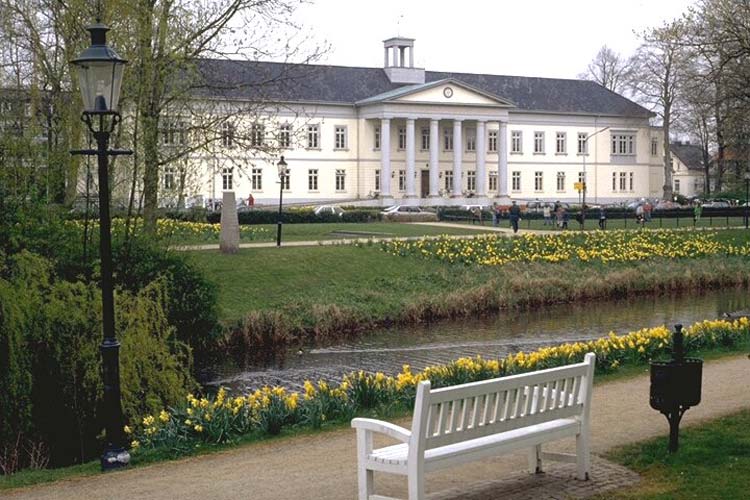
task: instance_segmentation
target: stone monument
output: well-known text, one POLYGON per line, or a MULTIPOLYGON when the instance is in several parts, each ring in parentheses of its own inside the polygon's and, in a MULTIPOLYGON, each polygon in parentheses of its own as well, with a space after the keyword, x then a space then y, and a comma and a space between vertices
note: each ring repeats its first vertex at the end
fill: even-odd
POLYGON ((230 254, 238 253, 240 239, 238 217, 234 191, 224 191, 223 195, 221 219, 220 240, 220 252, 230 254))

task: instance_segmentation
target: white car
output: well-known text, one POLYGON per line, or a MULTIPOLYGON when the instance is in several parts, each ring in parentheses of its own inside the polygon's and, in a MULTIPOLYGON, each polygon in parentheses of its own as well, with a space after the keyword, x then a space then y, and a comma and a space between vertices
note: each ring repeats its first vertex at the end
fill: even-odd
POLYGON ((437 221, 437 214, 433 212, 425 210, 417 206, 394 205, 396 206, 389 207, 380 212, 383 219, 397 221, 407 221, 411 222, 424 221, 437 221))
POLYGON ((314 213, 316 215, 336 215, 340 217, 345 213, 341 207, 333 205, 322 205, 315 208, 314 213))

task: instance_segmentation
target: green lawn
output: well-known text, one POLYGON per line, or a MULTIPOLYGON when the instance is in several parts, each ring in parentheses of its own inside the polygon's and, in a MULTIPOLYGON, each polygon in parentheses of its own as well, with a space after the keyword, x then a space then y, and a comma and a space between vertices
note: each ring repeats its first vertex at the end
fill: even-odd
POLYGON ((739 413, 696 427, 682 429, 680 436, 680 450, 675 454, 668 454, 666 436, 643 443, 627 446, 609 453, 606 457, 636 471, 644 478, 638 486, 614 494, 608 494, 605 498, 666 500, 671 499, 734 499, 749 498, 750 484, 750 409, 739 413))
POLYGON ((292 247, 244 249, 234 256, 223 255, 216 251, 190 252, 191 259, 207 272, 210 279, 219 284, 222 316, 226 318, 238 318, 250 310, 265 309, 285 309, 293 314, 315 304, 331 304, 367 311, 378 317, 386 317, 401 309, 407 298, 453 290, 457 287, 472 287, 487 281, 487 275, 465 268, 428 260, 395 257, 382 251, 376 245, 359 247, 347 245, 343 246, 292 247))

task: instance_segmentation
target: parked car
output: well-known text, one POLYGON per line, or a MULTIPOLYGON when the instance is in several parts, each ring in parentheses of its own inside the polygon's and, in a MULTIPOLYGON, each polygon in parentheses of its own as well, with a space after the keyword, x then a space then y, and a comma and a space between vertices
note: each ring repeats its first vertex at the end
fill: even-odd
POLYGON ((429 222, 438 221, 437 213, 425 210, 417 206, 411 206, 397 205, 395 206, 389 207, 380 212, 383 219, 385 220, 403 222, 429 222))
POLYGON ((729 202, 724 200, 713 200, 707 202, 702 206, 705 208, 730 208, 731 206, 729 202))
POLYGON ((336 215, 340 217, 346 212, 340 207, 335 205, 322 205, 315 208, 314 213, 316 215, 336 215))
POLYGON ((460 209, 468 211, 473 213, 477 209, 481 211, 486 210, 489 208, 485 205, 474 204, 476 205, 462 205, 461 204, 460 209))

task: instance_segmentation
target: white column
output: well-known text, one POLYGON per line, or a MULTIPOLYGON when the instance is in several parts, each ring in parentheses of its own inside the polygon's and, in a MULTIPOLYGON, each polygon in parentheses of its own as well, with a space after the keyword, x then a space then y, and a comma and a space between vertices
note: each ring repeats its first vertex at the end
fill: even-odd
POLYGON ((388 50, 390 50, 386 47, 385 49, 384 47, 384 68, 387 67, 389 67, 389 57, 388 50))
POLYGON ((399 47, 400 55, 400 65, 401 67, 405 66, 406 58, 406 47, 399 47))
POLYGON ((409 117, 406 121, 406 198, 416 198, 415 173, 415 120, 409 117))
POLYGON ((462 171, 462 152, 463 148, 462 133, 462 122, 459 118, 454 120, 453 137, 453 157, 454 161, 453 168, 453 197, 462 197, 462 179, 461 175, 462 171))
POLYGON ((390 119, 385 118, 381 120, 381 173, 380 192, 381 198, 391 198, 391 181, 390 142, 390 119))
POLYGON ((501 121, 499 122, 498 141, 498 195, 502 197, 508 197, 508 157, 507 122, 501 121))
POLYGON ((400 65, 399 56, 399 48, 395 46, 391 49, 393 49, 393 67, 397 67, 400 65))
POLYGON ((413 68, 414 66, 414 47, 412 46, 410 47, 409 48, 409 67, 413 68))
POLYGON ((477 121, 476 132, 476 194, 478 197, 482 197, 486 196, 486 164, 485 121, 477 121))
POLYGON ((430 122, 430 137, 429 182, 429 197, 439 197, 439 145, 440 141, 439 132, 439 120, 433 118, 430 122))

